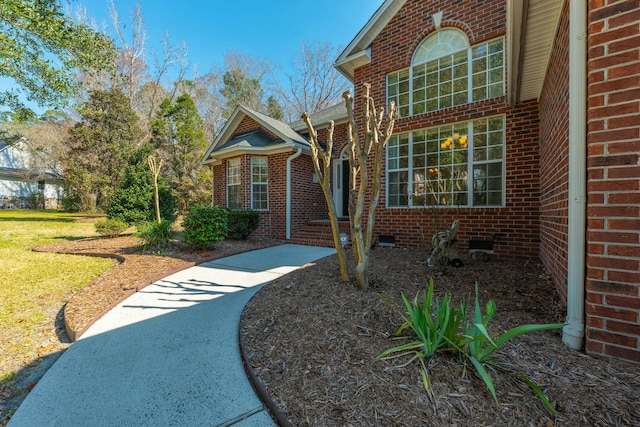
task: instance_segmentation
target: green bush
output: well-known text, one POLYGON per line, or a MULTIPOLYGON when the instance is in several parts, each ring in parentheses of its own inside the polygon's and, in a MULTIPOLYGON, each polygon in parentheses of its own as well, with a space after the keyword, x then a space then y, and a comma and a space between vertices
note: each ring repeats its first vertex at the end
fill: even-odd
POLYGON ((45 198, 43 192, 37 191, 39 192, 33 192, 28 196, 28 200, 31 208, 34 209, 45 209, 45 198))
POLYGON ((227 221, 228 211, 218 206, 196 206, 191 208, 185 217, 182 225, 184 229, 184 238, 186 243, 193 247, 204 249, 211 244, 224 240, 227 229, 227 221))
POLYGON ((254 231, 259 227, 260 215, 258 211, 246 210, 229 210, 228 213, 226 238, 245 240, 254 231))
MULTIPOLYGON (((152 175, 146 160, 148 156, 153 150, 151 146, 146 145, 133 155, 127 168, 124 181, 110 201, 106 213, 111 218, 117 218, 130 225, 155 220, 155 204, 153 192, 153 182, 152 175)), ((176 202, 170 191, 166 186, 163 180, 161 176, 158 180, 161 218, 172 223, 176 218, 176 202)))
POLYGON ((138 231, 137 236, 141 238, 145 241, 144 250, 160 251, 167 248, 171 239, 175 236, 175 231, 172 227, 172 223, 166 220, 164 220, 159 223, 155 221, 145 222, 139 223, 137 227, 138 231))
POLYGON ((97 233, 101 235, 113 238, 118 236, 128 229, 129 225, 120 220, 115 218, 110 219, 102 220, 95 223, 95 228, 97 233))

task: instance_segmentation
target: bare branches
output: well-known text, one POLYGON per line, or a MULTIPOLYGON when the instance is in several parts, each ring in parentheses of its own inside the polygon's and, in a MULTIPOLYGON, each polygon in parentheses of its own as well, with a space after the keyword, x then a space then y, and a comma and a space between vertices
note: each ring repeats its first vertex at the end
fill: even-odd
POLYGON ((292 72, 283 71, 284 79, 289 85, 285 86, 276 83, 274 90, 290 109, 290 116, 295 117, 304 112, 314 113, 325 109, 339 102, 341 93, 349 86, 348 82, 333 66, 333 60, 340 53, 329 42, 323 41, 308 42, 303 41, 297 53, 292 59, 292 72))
POLYGON ((330 122, 327 136, 326 149, 322 147, 318 139, 318 135, 311 122, 309 114, 305 112, 302 117, 309 131, 310 139, 309 143, 312 155, 314 170, 320 182, 328 209, 328 214, 330 219, 334 244, 339 260, 342 281, 345 282, 349 281, 346 253, 341 243, 337 211, 335 206, 331 184, 330 174, 331 168, 331 158, 333 146, 334 122, 330 122))

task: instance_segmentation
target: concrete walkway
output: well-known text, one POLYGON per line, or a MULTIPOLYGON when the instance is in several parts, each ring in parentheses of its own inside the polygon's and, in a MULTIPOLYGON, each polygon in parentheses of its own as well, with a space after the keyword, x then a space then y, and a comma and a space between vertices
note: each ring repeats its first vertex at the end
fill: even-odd
POLYGON ((311 262, 334 253, 333 249, 293 245, 282 245, 220 259, 187 269, 158 281, 135 294, 109 312, 97 322, 59 358, 24 401, 9 423, 10 427, 29 426, 231 426, 270 426, 274 423, 253 390, 242 366, 238 340, 240 315, 246 303, 262 285, 311 262))

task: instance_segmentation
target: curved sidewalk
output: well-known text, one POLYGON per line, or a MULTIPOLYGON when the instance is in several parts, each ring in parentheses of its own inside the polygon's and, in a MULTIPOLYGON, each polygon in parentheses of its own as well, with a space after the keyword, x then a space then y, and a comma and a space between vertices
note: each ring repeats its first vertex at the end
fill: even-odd
POLYGON ((242 366, 238 340, 240 315, 245 305, 261 286, 306 264, 334 253, 333 249, 286 244, 233 256, 198 265, 166 277, 136 293, 107 313, 59 358, 28 396, 11 419, 9 426, 167 426, 269 426, 275 425, 251 386, 242 366))

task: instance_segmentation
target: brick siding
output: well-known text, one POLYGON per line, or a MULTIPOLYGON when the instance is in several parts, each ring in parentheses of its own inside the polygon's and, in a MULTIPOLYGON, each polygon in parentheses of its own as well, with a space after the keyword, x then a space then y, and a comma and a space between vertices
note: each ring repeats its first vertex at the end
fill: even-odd
MULTIPOLYGON (((502 208, 386 208, 384 185, 377 214, 375 234, 394 235, 398 246, 429 247, 435 230, 449 227, 454 219, 460 219, 459 247, 464 253, 470 239, 495 240, 494 251, 499 256, 536 259, 539 253, 540 219, 539 190, 539 115, 536 101, 508 107, 505 96, 398 119, 394 131, 398 133, 496 115, 504 115, 506 119, 506 206, 502 208)), ((454 27, 463 31, 472 45, 506 34, 506 2, 502 0, 480 1, 457 1, 408 1, 371 44, 371 64, 355 70, 355 97, 356 117, 360 117, 361 83, 371 83, 371 94, 378 106, 384 105, 386 96, 386 74, 410 66, 413 52, 424 39, 435 31, 431 16, 439 11, 443 12, 442 27, 454 27)))
POLYGON ((541 229, 540 236, 541 244, 540 257, 546 269, 555 283, 562 301, 566 304, 567 296, 568 240, 568 175, 569 153, 568 147, 569 135, 569 70, 569 2, 566 2, 563 11, 539 102, 540 107, 540 149, 541 229))
MULTIPOLYGON (((292 183, 292 196, 291 229, 292 233, 301 228, 310 220, 327 218, 326 207, 320 185, 313 182, 313 168, 309 156, 303 154, 292 161, 291 169, 292 183)), ((255 237, 266 237, 280 239, 286 239, 286 166, 287 160, 295 151, 284 153, 268 156, 268 187, 269 209, 265 211, 260 211, 260 227, 250 236, 255 237)), ((213 204, 226 207, 227 203, 226 173, 227 163, 231 158, 224 160, 221 165, 214 166, 213 204)), ((241 155, 241 162, 241 209, 251 209, 251 155, 241 155)))
POLYGON ((587 236, 586 323, 587 351, 640 362, 640 113, 640 1, 589 0, 588 75, 588 200, 587 207, 588 223, 587 236))

